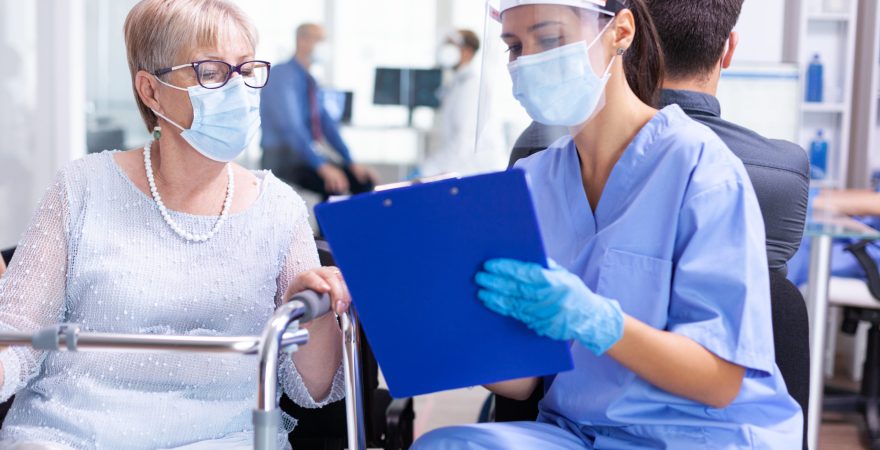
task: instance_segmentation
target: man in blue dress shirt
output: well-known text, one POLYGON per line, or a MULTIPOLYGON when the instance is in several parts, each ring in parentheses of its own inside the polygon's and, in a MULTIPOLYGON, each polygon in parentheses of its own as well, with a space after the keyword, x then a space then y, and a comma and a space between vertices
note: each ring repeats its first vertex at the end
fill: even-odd
POLYGON ((325 32, 321 26, 314 24, 302 24, 296 31, 296 53, 289 62, 272 67, 270 83, 261 91, 262 146, 263 150, 262 164, 264 169, 270 169, 279 178, 320 194, 326 198, 334 194, 355 194, 372 190, 377 178, 375 172, 369 168, 353 162, 350 151, 340 135, 337 123, 328 114, 321 101, 320 88, 309 71, 313 62, 321 57, 325 32))

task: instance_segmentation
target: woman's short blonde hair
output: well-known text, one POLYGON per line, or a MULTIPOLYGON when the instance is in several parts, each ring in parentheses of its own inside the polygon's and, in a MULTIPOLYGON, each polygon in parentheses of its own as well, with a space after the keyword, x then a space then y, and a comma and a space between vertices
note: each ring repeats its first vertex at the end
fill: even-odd
MULTIPOLYGON (((226 0, 142 0, 134 6, 127 16, 124 26, 124 32, 128 63, 131 74, 133 88, 137 72, 143 70, 152 73, 158 70, 190 62, 191 55, 199 49, 216 47, 218 43, 239 33, 247 39, 252 49, 256 48, 258 38, 256 30, 251 20, 240 8, 226 0)), ((135 88, 135 99, 147 129, 151 131, 157 122, 156 115, 140 100, 135 88)))

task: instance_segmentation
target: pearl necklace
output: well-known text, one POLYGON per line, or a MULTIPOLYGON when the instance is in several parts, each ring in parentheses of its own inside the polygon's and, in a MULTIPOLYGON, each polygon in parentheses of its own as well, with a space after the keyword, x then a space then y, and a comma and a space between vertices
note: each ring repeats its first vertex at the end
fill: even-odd
POLYGON ((179 236, 189 242, 205 242, 212 238, 219 229, 224 223, 228 216, 231 207, 234 191, 234 179, 232 167, 229 163, 226 167, 228 178, 227 192, 222 211, 216 222, 210 231, 206 234, 200 235, 190 233, 184 230, 173 220, 164 204, 156 186, 151 161, 151 147, 154 140, 150 140, 143 148, 144 152, 144 164, 147 178, 152 196, 164 220, 171 229, 179 236))

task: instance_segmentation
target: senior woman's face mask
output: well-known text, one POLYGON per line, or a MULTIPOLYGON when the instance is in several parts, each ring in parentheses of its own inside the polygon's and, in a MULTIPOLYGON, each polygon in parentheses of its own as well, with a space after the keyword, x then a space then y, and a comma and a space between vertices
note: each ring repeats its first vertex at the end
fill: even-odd
POLYGON ((246 86, 242 77, 238 76, 230 79, 225 86, 215 89, 208 89, 198 85, 184 89, 165 82, 157 77, 159 82, 172 88, 188 92, 193 110, 193 121, 190 128, 186 129, 167 117, 153 110, 155 114, 181 130, 181 137, 201 154, 212 160, 220 162, 230 162, 239 156, 254 138, 260 126, 260 116, 259 112, 260 100, 259 90, 246 86))

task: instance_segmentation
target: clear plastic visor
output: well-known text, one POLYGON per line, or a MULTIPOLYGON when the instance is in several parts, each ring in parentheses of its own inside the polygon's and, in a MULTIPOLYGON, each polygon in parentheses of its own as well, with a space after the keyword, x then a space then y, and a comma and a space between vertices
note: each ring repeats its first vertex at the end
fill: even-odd
POLYGON ((614 55, 608 54, 602 37, 613 20, 613 14, 596 7, 577 7, 566 4, 538 3, 520 5, 501 11, 502 0, 487 0, 476 145, 477 152, 491 151, 499 128, 504 130, 505 143, 515 156, 524 156, 547 147, 563 135, 576 133, 604 107, 604 89, 614 55))

